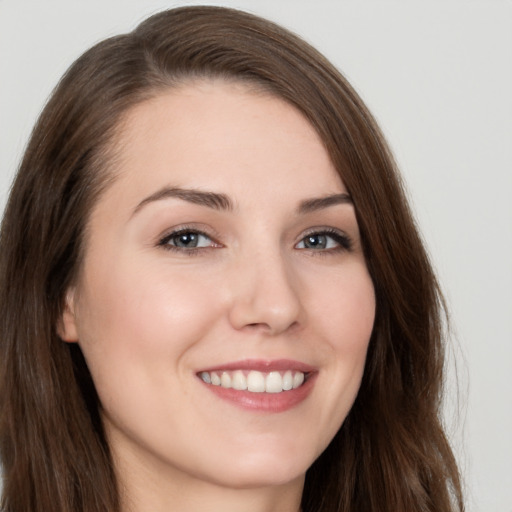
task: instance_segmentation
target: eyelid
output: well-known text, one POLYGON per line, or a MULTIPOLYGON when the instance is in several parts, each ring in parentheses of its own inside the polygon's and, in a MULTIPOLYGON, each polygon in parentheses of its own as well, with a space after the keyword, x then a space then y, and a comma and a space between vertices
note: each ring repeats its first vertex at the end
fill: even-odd
POLYGON ((309 236, 313 235, 328 236, 332 238, 338 245, 337 247, 323 250, 303 248, 298 250, 302 250, 323 253, 341 251, 351 251, 353 248, 353 240, 347 233, 339 229, 331 227, 314 227, 307 230, 301 234, 299 239, 294 246, 295 247, 302 242, 309 236))
POLYGON ((184 224, 182 225, 175 226, 167 230, 157 238, 156 245, 166 250, 174 250, 178 252, 184 252, 188 254, 211 249, 223 247, 223 246, 218 240, 218 235, 210 228, 193 224, 184 224), (194 233, 207 238, 211 240, 212 244, 211 246, 203 247, 195 247, 187 248, 175 246, 168 243, 172 238, 185 233, 194 233))
MULTIPOLYGON (((194 223, 175 226, 167 230, 157 238, 156 245, 164 249, 189 254, 193 254, 202 251, 225 247, 218 241, 220 237, 208 226, 193 224, 194 223), (209 246, 185 248, 169 244, 169 241, 173 238, 185 233, 194 233, 207 238, 213 243, 209 246)), ((311 252, 326 253, 332 252, 349 251, 353 250, 353 239, 345 232, 337 228, 322 226, 317 227, 312 227, 301 233, 300 237, 294 245, 294 249, 311 252), (338 246, 324 249, 300 248, 296 247, 306 238, 312 235, 327 236, 334 240, 338 246)))

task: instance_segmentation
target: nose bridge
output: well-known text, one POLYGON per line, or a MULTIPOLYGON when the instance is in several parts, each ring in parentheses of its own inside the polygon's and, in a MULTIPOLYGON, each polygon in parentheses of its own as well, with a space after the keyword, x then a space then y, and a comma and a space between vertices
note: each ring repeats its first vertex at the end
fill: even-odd
POLYGON ((299 321, 301 306, 298 283, 291 262, 277 244, 272 247, 260 247, 240 256, 234 278, 230 319, 233 326, 238 329, 246 327, 259 328, 269 333, 276 334, 283 332, 299 321))

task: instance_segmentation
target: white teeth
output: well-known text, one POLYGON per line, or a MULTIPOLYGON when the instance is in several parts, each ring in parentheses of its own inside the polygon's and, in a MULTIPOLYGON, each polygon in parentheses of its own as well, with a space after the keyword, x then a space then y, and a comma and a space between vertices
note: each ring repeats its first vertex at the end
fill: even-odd
POLYGON ((293 379, 293 387, 294 389, 299 387, 300 386, 301 386, 304 381, 304 374, 300 372, 298 372, 294 374, 293 379))
POLYGON ((233 389, 240 390, 246 390, 248 385, 247 380, 245 376, 242 371, 238 370, 240 371, 235 371, 232 378, 232 385, 233 389))
POLYGON ((291 371, 286 371, 283 377, 283 390, 287 391, 293 388, 293 376, 291 371))
POLYGON ((270 372, 267 376, 265 382, 265 391, 268 393, 278 393, 283 391, 283 385, 282 378, 279 372, 270 372))
POLYGON ((221 376, 221 386, 224 388, 231 388, 231 377, 228 373, 224 372, 223 372, 221 376))
POLYGON ((269 393, 278 393, 295 389, 301 386, 306 378, 303 372, 287 370, 284 374, 278 371, 272 371, 267 373, 251 370, 247 375, 241 370, 237 370, 233 372, 228 371, 216 372, 201 372, 200 377, 205 383, 229 389, 242 390, 247 390, 251 392, 260 393, 264 392, 269 393))
POLYGON ((252 371, 248 373, 247 382, 247 387, 248 391, 255 392, 265 392, 265 379, 264 375, 260 372, 256 371, 252 371))
POLYGON ((209 384, 211 384, 211 377, 209 373, 207 372, 202 372, 201 375, 202 380, 206 383, 209 384))

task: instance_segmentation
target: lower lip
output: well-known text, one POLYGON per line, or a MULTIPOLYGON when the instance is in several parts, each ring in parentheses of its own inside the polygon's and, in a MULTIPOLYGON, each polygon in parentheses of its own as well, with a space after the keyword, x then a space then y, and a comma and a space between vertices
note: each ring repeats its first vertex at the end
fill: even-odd
POLYGON ((317 373, 308 376, 307 380, 298 388, 278 393, 268 393, 264 392, 258 393, 246 391, 236 390, 232 388, 224 388, 221 386, 207 384, 200 380, 210 391, 220 398, 244 409, 262 412, 277 413, 289 410, 297 406, 307 398, 312 390, 316 379, 317 373))

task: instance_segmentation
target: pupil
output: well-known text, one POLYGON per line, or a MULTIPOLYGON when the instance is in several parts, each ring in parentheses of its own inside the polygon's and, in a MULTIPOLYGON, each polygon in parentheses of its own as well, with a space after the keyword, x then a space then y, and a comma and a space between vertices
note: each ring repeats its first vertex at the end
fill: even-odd
POLYGON ((179 246, 185 247, 196 246, 197 242, 197 234, 193 233, 185 233, 180 235, 179 234, 177 246, 178 245, 179 246))
POLYGON ((325 236, 317 235, 311 235, 306 238, 305 245, 310 248, 319 248, 317 247, 323 248, 327 245, 326 244, 325 236))

